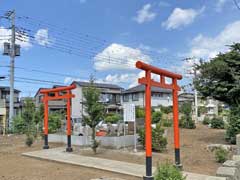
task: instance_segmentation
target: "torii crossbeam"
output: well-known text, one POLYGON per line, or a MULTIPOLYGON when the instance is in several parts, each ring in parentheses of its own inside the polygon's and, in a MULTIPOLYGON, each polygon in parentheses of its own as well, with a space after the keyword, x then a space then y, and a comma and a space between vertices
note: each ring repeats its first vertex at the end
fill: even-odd
POLYGON ((75 96, 75 95, 71 93, 71 90, 76 88, 76 85, 72 85, 70 86, 62 87, 50 89, 44 89, 40 90, 40 93, 44 95, 43 99, 44 105, 44 144, 43 149, 49 149, 48 140, 48 101, 52 100, 67 99, 67 146, 66 151, 68 152, 72 152, 71 141, 71 98, 74 98, 75 96), (54 95, 53 96, 51 95, 50 97, 50 93, 54 95), (62 94, 59 93, 61 92, 62 94))
POLYGON ((145 77, 141 78, 138 79, 138 82, 145 85, 145 136, 146 158, 146 175, 143 180, 153 180, 152 171, 152 137, 151 116, 151 87, 153 86, 172 90, 173 98, 173 111, 174 131, 174 135, 175 157, 175 164, 177 167, 181 167, 180 158, 180 149, 179 134, 178 113, 178 91, 180 91, 180 87, 177 84, 177 80, 181 80, 182 76, 163 69, 158 68, 144 63, 140 61, 136 61, 136 67, 145 71, 145 77), (151 73, 153 73, 159 75, 159 82, 155 81, 151 78, 151 73), (171 84, 167 84, 165 81, 165 77, 173 79, 171 84))

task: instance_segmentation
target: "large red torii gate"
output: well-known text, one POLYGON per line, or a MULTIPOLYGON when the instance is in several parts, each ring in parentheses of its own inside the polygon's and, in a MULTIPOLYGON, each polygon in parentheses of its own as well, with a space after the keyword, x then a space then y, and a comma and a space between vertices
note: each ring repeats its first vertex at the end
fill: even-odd
POLYGON ((44 95, 43 99, 44 105, 44 144, 43 149, 49 149, 48 140, 48 101, 52 100, 67 99, 67 146, 66 150, 67 152, 71 152, 72 151, 71 142, 71 98, 74 98, 75 96, 75 95, 71 93, 71 90, 76 88, 76 86, 75 84, 70 86, 61 87, 50 89, 44 89, 40 90, 40 93, 44 95), (65 92, 65 94, 60 95, 60 92, 65 92), (51 93, 55 94, 52 96, 48 95, 51 93))
POLYGON ((172 90, 173 98, 173 111, 174 131, 174 135, 175 157, 175 164, 177 167, 181 167, 180 158, 179 126, 178 121, 178 91, 180 91, 180 87, 177 84, 177 80, 181 80, 182 79, 182 75, 176 74, 147 64, 140 61, 136 61, 136 67, 145 71, 145 77, 141 78, 138 79, 138 82, 145 85, 145 136, 146 158, 146 175, 143 180, 153 180, 152 171, 152 144, 151 111, 151 87, 153 86, 172 90), (159 75, 159 82, 155 81, 151 78, 151 73, 153 73, 159 75), (167 84, 165 81, 165 77, 173 79, 171 84, 167 84))

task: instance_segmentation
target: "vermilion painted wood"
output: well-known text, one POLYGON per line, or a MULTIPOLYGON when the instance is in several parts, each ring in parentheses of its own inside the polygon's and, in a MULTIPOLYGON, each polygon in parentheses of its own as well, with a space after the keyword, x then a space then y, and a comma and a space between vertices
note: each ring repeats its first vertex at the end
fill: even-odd
POLYGON ((151 87, 153 86, 172 90, 173 98, 173 105, 174 135, 175 158, 175 162, 177 166, 181 166, 180 163, 180 140, 179 135, 178 114, 178 91, 180 91, 180 87, 177 84, 177 80, 181 80, 182 79, 182 75, 174 73, 171 72, 163 69, 158 68, 142 62, 141 61, 137 61, 136 63, 136 67, 145 71, 145 77, 141 78, 138 79, 138 82, 145 85, 145 137, 146 159, 146 175, 144 179, 153 179, 152 174, 152 140, 151 119, 151 87), (151 79, 151 73, 153 73, 159 75, 160 77, 158 82, 151 79), (170 84, 166 84, 165 78, 167 77, 172 79, 172 83, 170 84))
POLYGON ((150 70, 152 73, 165 76, 171 78, 175 78, 179 80, 183 79, 182 78, 182 75, 174 73, 171 72, 163 69, 158 68, 142 62, 141 61, 137 61, 136 63, 136 67, 139 69, 145 70, 146 71, 150 70))
POLYGON ((69 90, 75 89, 76 87, 76 85, 74 84, 70 86, 58 87, 59 88, 45 89, 40 90, 40 94, 41 92, 43 95, 43 93, 58 92, 69 90))
POLYGON ((73 98, 76 96, 71 93, 71 90, 76 88, 76 87, 75 83, 74 85, 63 87, 48 89, 44 89, 40 90, 40 93, 44 95, 43 99, 44 105, 44 134, 47 135, 48 135, 48 103, 50 100, 67 99, 67 135, 71 135, 71 98, 73 98), (67 94, 60 95, 60 92, 64 92, 67 94), (50 93, 54 93, 54 96, 49 96, 50 93))

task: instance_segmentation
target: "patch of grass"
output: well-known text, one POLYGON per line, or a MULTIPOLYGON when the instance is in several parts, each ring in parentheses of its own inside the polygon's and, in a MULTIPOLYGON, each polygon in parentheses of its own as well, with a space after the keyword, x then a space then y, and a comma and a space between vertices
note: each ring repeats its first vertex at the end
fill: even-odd
POLYGON ((173 165, 169 164, 171 163, 165 163, 167 164, 160 165, 159 164, 155 173, 154 180, 186 180, 186 177, 183 176, 182 172, 173 165))
POLYGON ((216 161, 219 163, 224 163, 228 158, 229 153, 226 149, 222 148, 218 148, 217 150, 216 148, 215 155, 216 161))

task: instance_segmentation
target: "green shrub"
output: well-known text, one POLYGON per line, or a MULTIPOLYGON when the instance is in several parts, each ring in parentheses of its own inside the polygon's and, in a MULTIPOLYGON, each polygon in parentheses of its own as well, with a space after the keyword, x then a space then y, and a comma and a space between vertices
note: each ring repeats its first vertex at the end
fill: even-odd
POLYGON ((32 143, 33 145, 34 137, 30 135, 29 136, 28 134, 25 142, 25 144, 29 147, 31 147, 32 143))
POLYGON ((211 122, 210 118, 206 116, 205 115, 203 122, 201 122, 205 125, 209 125, 211 122))
POLYGON ((154 180, 186 180, 186 177, 183 176, 182 172, 173 165, 172 165, 168 163, 164 164, 159 166, 158 164, 158 166, 155 173, 154 180))
POLYGON ((145 110, 143 108, 137 107, 136 110, 136 118, 144 118, 145 116, 145 110))
POLYGON ((195 122, 193 121, 191 116, 192 114, 191 115, 192 109, 192 104, 188 102, 184 103, 180 108, 180 112, 184 115, 180 118, 179 125, 181 128, 194 129, 196 128, 195 122))
POLYGON ((172 124, 172 120, 168 119, 163 119, 161 123, 163 125, 161 126, 167 127, 171 127, 173 123, 172 124))
POLYGON ((111 113, 107 114, 105 118, 105 122, 108 123, 115 124, 122 119, 122 116, 120 114, 114 113, 111 113))
MULTIPOLYGON (((164 132, 164 130, 159 123, 156 126, 156 128, 152 128, 152 150, 156 151, 161 152, 165 150, 167 145, 167 140, 164 136, 163 138, 164 132)), ((139 136, 139 142, 143 145, 141 146, 145 147, 145 130, 143 127, 141 130, 140 128, 139 134, 140 138, 139 136)))
POLYGON ((160 123, 160 122, 162 119, 162 114, 163 116, 162 112, 158 111, 154 111, 152 114, 152 123, 156 124, 154 123, 160 123))
POLYGON ((179 121, 179 127, 189 129, 195 129, 196 127, 195 122, 190 118, 186 118, 186 116, 182 116, 179 121))
POLYGON ((236 142, 236 135, 240 133, 240 107, 233 107, 235 108, 231 108, 231 109, 228 122, 226 134, 225 136, 227 141, 228 141, 233 144, 237 143, 236 142))
POLYGON ((172 106, 159 106, 162 113, 167 114, 168 114, 172 112, 172 106))
POLYGON ((65 119, 64 118, 64 115, 59 112, 53 112, 49 114, 49 116, 48 129, 49 133, 54 133, 59 129, 61 128, 61 120, 65 119))
POLYGON ((22 134, 25 133, 26 129, 26 125, 23 118, 19 115, 17 117, 16 115, 13 119, 13 127, 14 133, 22 134))
POLYGON ((224 123, 223 119, 218 117, 215 117, 211 119, 211 128, 218 129, 224 129, 224 123))
POLYGON ((220 163, 224 163, 228 158, 228 156, 229 152, 225 149, 221 148, 217 148, 219 149, 216 149, 215 154, 216 161, 220 163))

